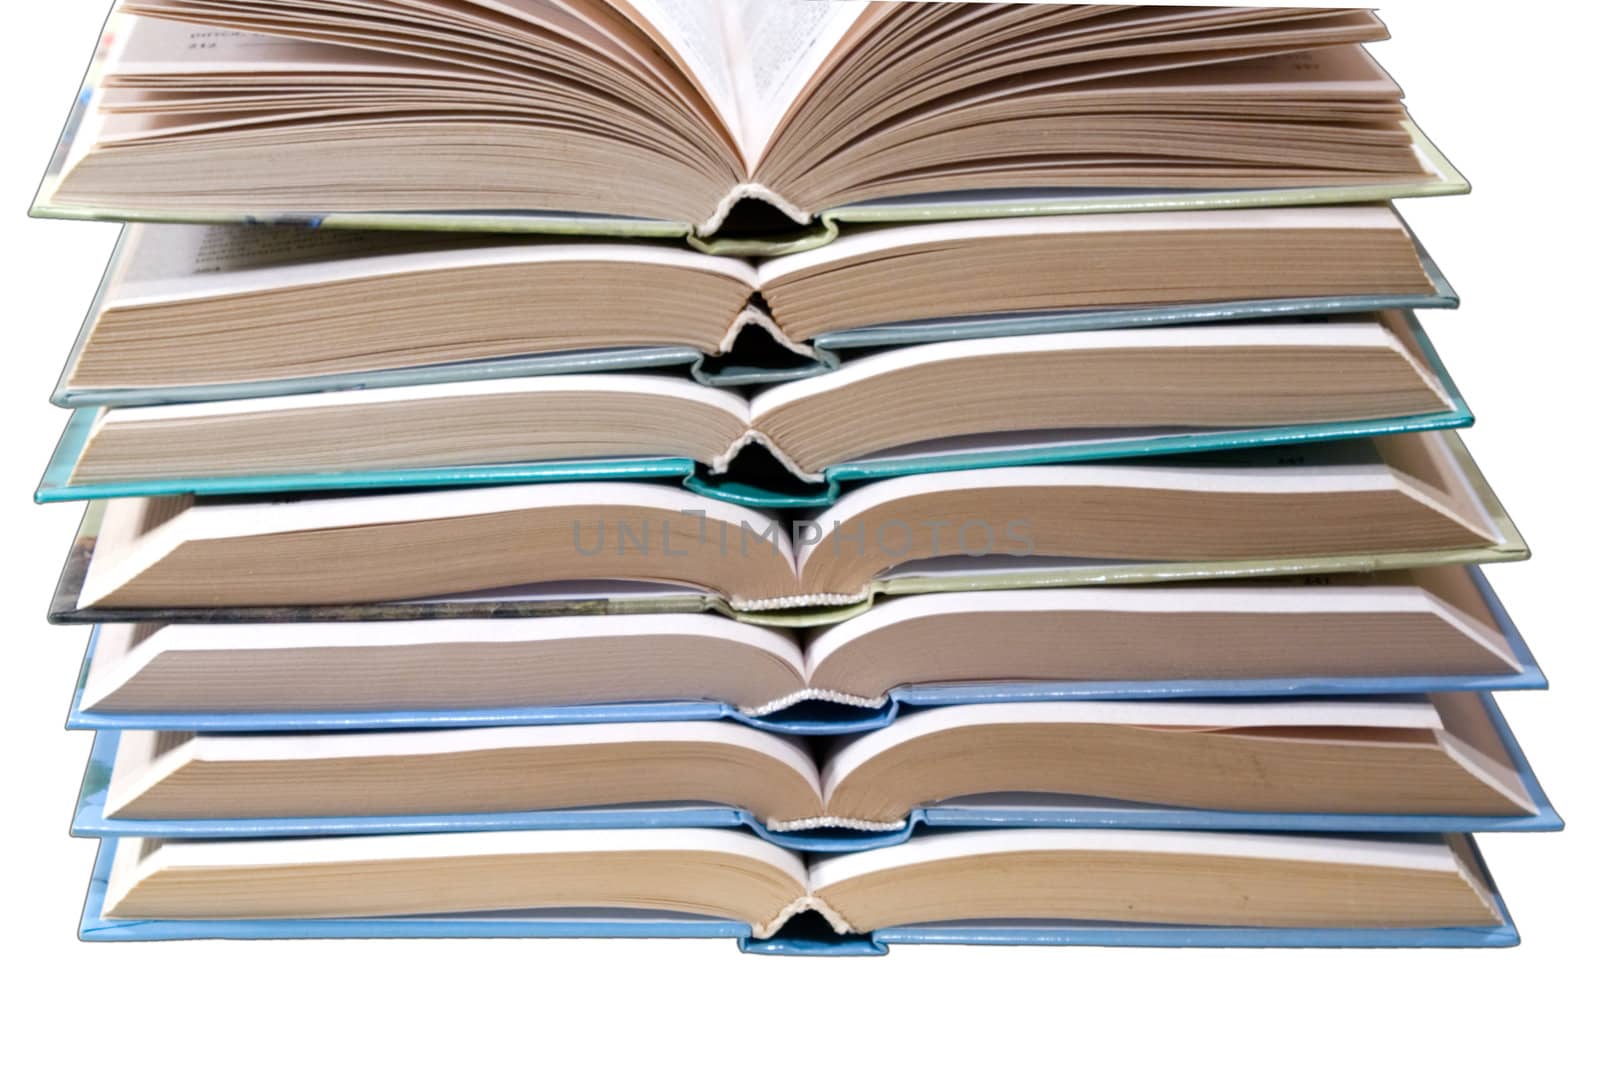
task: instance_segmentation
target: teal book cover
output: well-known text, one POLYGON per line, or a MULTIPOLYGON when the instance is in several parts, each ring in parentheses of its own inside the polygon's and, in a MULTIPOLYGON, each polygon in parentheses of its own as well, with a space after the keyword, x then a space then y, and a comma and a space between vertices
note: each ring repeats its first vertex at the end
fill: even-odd
MULTIPOLYGON (((760 434, 746 433, 757 440, 735 448, 721 471, 687 456, 584 458, 433 467, 393 468, 127 480, 86 479, 77 473, 105 411, 93 408, 76 408, 68 421, 34 497, 41 503, 139 496, 269 494, 490 485, 606 479, 655 480, 680 484, 708 497, 759 508, 802 509, 828 506, 850 485, 904 475, 1010 466, 1102 461, 1341 440, 1390 434, 1465 428, 1473 423, 1473 415, 1419 321, 1409 312, 1397 320, 1423 369, 1437 384, 1439 410, 1419 414, 1230 428, 1192 428, 1038 432, 1003 435, 1001 443, 933 437, 919 443, 828 465, 817 476, 803 472, 760 434), (764 483, 734 468, 755 470, 764 483)), ((364 392, 363 400, 381 401, 381 390, 364 392)), ((664 379, 662 388, 683 389, 664 379)), ((919 336, 917 344, 938 342, 919 336)))

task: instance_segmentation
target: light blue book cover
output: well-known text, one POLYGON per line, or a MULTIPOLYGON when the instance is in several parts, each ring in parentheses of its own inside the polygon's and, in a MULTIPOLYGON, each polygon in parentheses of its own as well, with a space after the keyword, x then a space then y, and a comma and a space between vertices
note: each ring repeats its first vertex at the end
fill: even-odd
POLYGON ((846 852, 896 845, 925 829, 1056 828, 1322 832, 1339 834, 1558 831, 1564 826, 1493 698, 1482 694, 1486 715, 1535 811, 1506 816, 1423 814, 1268 812, 1211 810, 1039 794, 1012 794, 958 799, 913 809, 898 830, 856 831, 832 829, 774 830, 749 810, 719 805, 669 802, 587 808, 480 813, 278 818, 141 819, 111 818, 106 813, 108 789, 120 736, 117 731, 99 731, 93 745, 72 824, 72 833, 87 837, 147 837, 167 839, 212 839, 562 829, 742 828, 778 845, 805 852, 846 852))
POLYGON ((79 937, 87 942, 137 942, 215 939, 229 940, 385 938, 732 938, 742 951, 770 955, 852 956, 884 955, 893 944, 965 944, 1057 946, 1447 948, 1511 947, 1519 943, 1517 929, 1474 842, 1467 842, 1502 921, 1494 925, 1408 928, 1282 928, 1030 920, 928 923, 880 928, 868 934, 838 935, 820 924, 792 922, 770 938, 758 939, 744 922, 673 913, 632 911, 624 909, 568 909, 385 918, 196 920, 123 920, 105 917, 105 901, 119 839, 102 840, 84 906, 79 937))
POLYGON ((785 510, 824 507, 837 501, 844 490, 857 483, 932 472, 1144 458, 1279 445, 1299 445, 1372 436, 1464 428, 1473 424, 1473 415, 1415 315, 1406 318, 1420 355, 1441 386, 1447 404, 1443 410, 1416 415, 1228 429, 1185 428, 1056 436, 1059 440, 862 458, 831 465, 813 487, 790 477, 782 486, 748 484, 734 476, 716 475, 687 457, 641 457, 507 463, 339 472, 295 472, 229 477, 192 477, 89 483, 74 482, 74 474, 103 409, 82 407, 72 413, 34 496, 38 503, 175 495, 283 494, 377 489, 456 488, 504 484, 598 480, 645 480, 677 483, 705 496, 746 506, 785 510))
POLYGON ((1465 567, 1518 667, 1502 673, 1457 675, 1305 677, 1143 680, 1078 680, 1054 682, 964 682, 904 685, 893 688, 878 708, 859 708, 810 699, 768 715, 749 715, 727 704, 704 701, 671 701, 595 705, 408 710, 268 712, 231 711, 99 712, 82 709, 84 682, 93 659, 99 627, 92 633, 67 721, 68 728, 97 730, 150 729, 200 732, 262 732, 669 721, 729 719, 781 733, 801 735, 847 734, 876 729, 893 721, 902 708, 978 703, 1099 699, 1186 699, 1247 697, 1345 696, 1501 691, 1545 688, 1547 683, 1528 646, 1479 568, 1465 567))

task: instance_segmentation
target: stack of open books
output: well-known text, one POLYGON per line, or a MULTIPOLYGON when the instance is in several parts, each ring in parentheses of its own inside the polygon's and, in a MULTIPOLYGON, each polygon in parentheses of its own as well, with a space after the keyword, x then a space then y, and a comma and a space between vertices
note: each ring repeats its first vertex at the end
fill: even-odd
POLYGON ((891 942, 1500 946, 1517 935, 1468 832, 1561 827, 1488 692, 1543 686, 1542 675, 1477 565, 1525 558, 1528 550, 1454 431, 1473 420, 1413 312, 1457 299, 1389 201, 1467 189, 1407 117, 1398 88, 1362 49, 1384 29, 1366 10, 681 0, 124 1, 114 16, 35 211, 129 223, 54 400, 73 412, 38 498, 89 502, 51 617, 95 626, 69 725, 98 731, 74 829, 103 840, 82 932, 95 940, 309 936, 731 936, 759 951, 880 952, 891 942))

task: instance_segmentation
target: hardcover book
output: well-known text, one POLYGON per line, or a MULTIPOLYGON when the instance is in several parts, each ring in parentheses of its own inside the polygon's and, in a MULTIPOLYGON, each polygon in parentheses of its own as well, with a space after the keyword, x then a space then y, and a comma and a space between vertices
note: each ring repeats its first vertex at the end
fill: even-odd
POLYGON ((1527 548, 1456 437, 1405 435, 1371 441, 1193 456, 1183 462, 1029 467, 901 476, 855 490, 829 508, 792 518, 709 500, 679 488, 617 481, 318 498, 136 498, 97 503, 63 575, 55 621, 215 621, 505 617, 589 613, 713 611, 746 621, 793 628, 841 620, 867 609, 879 597, 924 593, 1363 572, 1526 558, 1527 548))
POLYGON ((1519 937, 1471 834, 1564 828, 1491 693, 1544 687, 1545 678, 1479 565, 1527 558, 1529 549, 1455 432, 1474 419, 1414 314, 1458 299, 1391 201, 1468 191, 1466 182, 1409 118, 1400 88, 1365 51, 1387 31, 1367 9, 803 0, 119 0, 33 207, 35 215, 119 221, 123 233, 54 393, 69 421, 35 498, 89 502, 49 616, 91 627, 66 726, 96 732, 71 829, 100 845, 80 931, 90 941, 355 937, 721 937, 757 954, 877 955, 894 943, 1503 947, 1519 937))
POLYGON ((1386 34, 1369 11, 1069 5, 961 5, 736 0, 715 4, 627 0, 503 4, 203 3, 124 0, 35 208, 40 214, 205 221, 313 219, 323 226, 446 228, 685 238, 704 248, 786 250, 828 240, 844 224, 1082 211, 1357 201, 1464 191, 1467 186, 1407 120, 1399 89, 1359 46, 1386 34))
POLYGON ((786 954, 881 954, 892 943, 1304 946, 1504 946, 1517 944, 1516 931, 1472 840, 1458 834, 1390 838, 1098 830, 1004 830, 932 835, 887 848, 810 858, 737 831, 657 829, 436 834, 219 842, 121 838, 102 842, 81 931, 86 940, 301 937, 734 937, 746 951, 786 954))
POLYGON ((742 383, 823 373, 839 365, 838 349, 924 340, 931 326, 939 339, 1258 315, 1352 311, 1449 303, 1448 291, 1392 207, 1366 205, 981 220, 867 230, 810 253, 759 261, 702 254, 649 242, 550 240, 247 227, 132 226, 116 253, 59 388, 67 403, 237 398, 409 381, 491 377, 695 362, 704 378, 742 383))
POLYGON ((319 623, 109 625, 98 628, 75 704, 74 721, 79 726, 212 731, 513 724, 738 717, 778 728, 840 733, 869 728, 905 704, 985 703, 1105 696, 1246 696, 1399 693, 1537 687, 1543 677, 1481 576, 1471 569, 1445 568, 1374 576, 1320 576, 1305 580, 927 594, 890 600, 833 627, 790 633, 704 615, 662 614, 319 623))
POLYGON ((72 830, 86 836, 229 838, 490 830, 685 827, 744 827, 775 843, 811 851, 848 851, 897 843, 924 829, 1017 827, 1412 832, 1556 830, 1562 826, 1493 700, 1488 694, 1440 693, 1422 697, 1232 701, 1090 701, 946 706, 919 711, 870 733, 839 739, 785 738, 730 722, 638 723, 272 736, 104 730, 96 738, 72 830))
POLYGON ((214 494, 493 484, 590 478, 673 478, 704 494, 754 506, 801 507, 830 503, 852 482, 928 472, 1253 447, 1465 426, 1473 418, 1413 315, 1394 313, 1313 321, 1089 331, 943 342, 894 348, 857 358, 827 376, 770 388, 748 397, 663 375, 577 373, 76 411, 36 494, 40 502, 192 492, 214 494))

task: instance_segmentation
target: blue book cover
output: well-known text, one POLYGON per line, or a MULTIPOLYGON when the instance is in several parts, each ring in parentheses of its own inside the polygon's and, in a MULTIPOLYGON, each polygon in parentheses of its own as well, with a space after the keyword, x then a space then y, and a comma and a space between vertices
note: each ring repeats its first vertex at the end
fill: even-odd
POLYGON ((1097 699, 1170 699, 1382 695, 1464 691, 1482 692, 1545 688, 1546 679, 1519 631, 1478 567, 1465 568, 1517 666, 1514 670, 1489 674, 1448 675, 1166 679, 1162 680, 1079 680, 1052 682, 1000 682, 917 683, 893 687, 879 707, 854 707, 823 700, 803 700, 767 714, 750 714, 723 702, 673 700, 620 704, 478 708, 399 709, 350 712, 318 711, 247 711, 97 712, 82 708, 84 683, 93 660, 99 627, 91 637, 67 721, 68 728, 101 730, 148 729, 206 732, 265 732, 613 722, 687 721, 726 718, 782 733, 813 735, 858 733, 891 723, 901 709, 958 704, 1097 699))
POLYGON ((823 924, 792 920, 772 936, 759 939, 745 922, 668 912, 647 912, 610 908, 584 908, 383 918, 270 919, 118 919, 105 916, 106 898, 120 839, 108 838, 101 842, 84 907, 79 937, 88 942, 137 942, 212 939, 235 940, 381 938, 732 938, 742 951, 769 955, 880 956, 893 944, 951 944, 1179 947, 1229 947, 1472 948, 1509 947, 1520 943, 1517 929, 1473 841, 1467 838, 1466 846, 1482 877, 1500 922, 1481 926, 1411 927, 1257 927, 1039 920, 935 922, 883 927, 866 934, 838 934, 823 924))
POLYGON ((913 808, 898 829, 864 831, 833 829, 774 830, 751 811, 725 805, 663 802, 602 807, 473 813, 277 818, 136 819, 107 816, 107 797, 120 736, 115 730, 96 734, 72 824, 72 833, 90 838, 126 836, 177 839, 283 837, 553 829, 743 828, 781 846, 809 852, 845 852, 896 845, 925 829, 1058 828, 1323 832, 1339 834, 1558 831, 1564 826, 1491 695, 1482 694, 1486 716, 1535 811, 1514 815, 1475 815, 1224 811, 1040 794, 1012 794, 965 798, 913 808))
MULTIPOLYGON (((676 483, 707 497, 760 508, 803 509, 828 506, 852 485, 892 477, 933 472, 1143 458, 1280 445, 1297 445, 1400 433, 1458 429, 1473 425, 1472 413, 1416 317, 1408 314, 1405 327, 1415 341, 1417 354, 1439 384, 1446 408, 1425 414, 1240 428, 1130 431, 1087 435, 1029 435, 1033 443, 990 445, 868 457, 829 465, 814 485, 789 476, 779 484, 753 484, 729 473, 717 474, 688 457, 667 456, 520 462, 331 472, 296 472, 220 477, 193 476, 89 483, 74 482, 74 476, 103 408, 79 407, 70 417, 34 496, 39 503, 105 499, 130 496, 272 494, 600 480, 646 480, 676 483)), ((1172 311, 1172 322, 1147 308, 1138 313, 1147 321, 1129 322, 1122 312, 1076 312, 1069 330, 1183 324, 1191 308, 1172 311)), ((949 336, 915 336, 916 342, 995 336, 995 331, 940 329, 949 336)), ((1038 333, 1063 330, 1053 319, 1040 318, 1038 333)))

